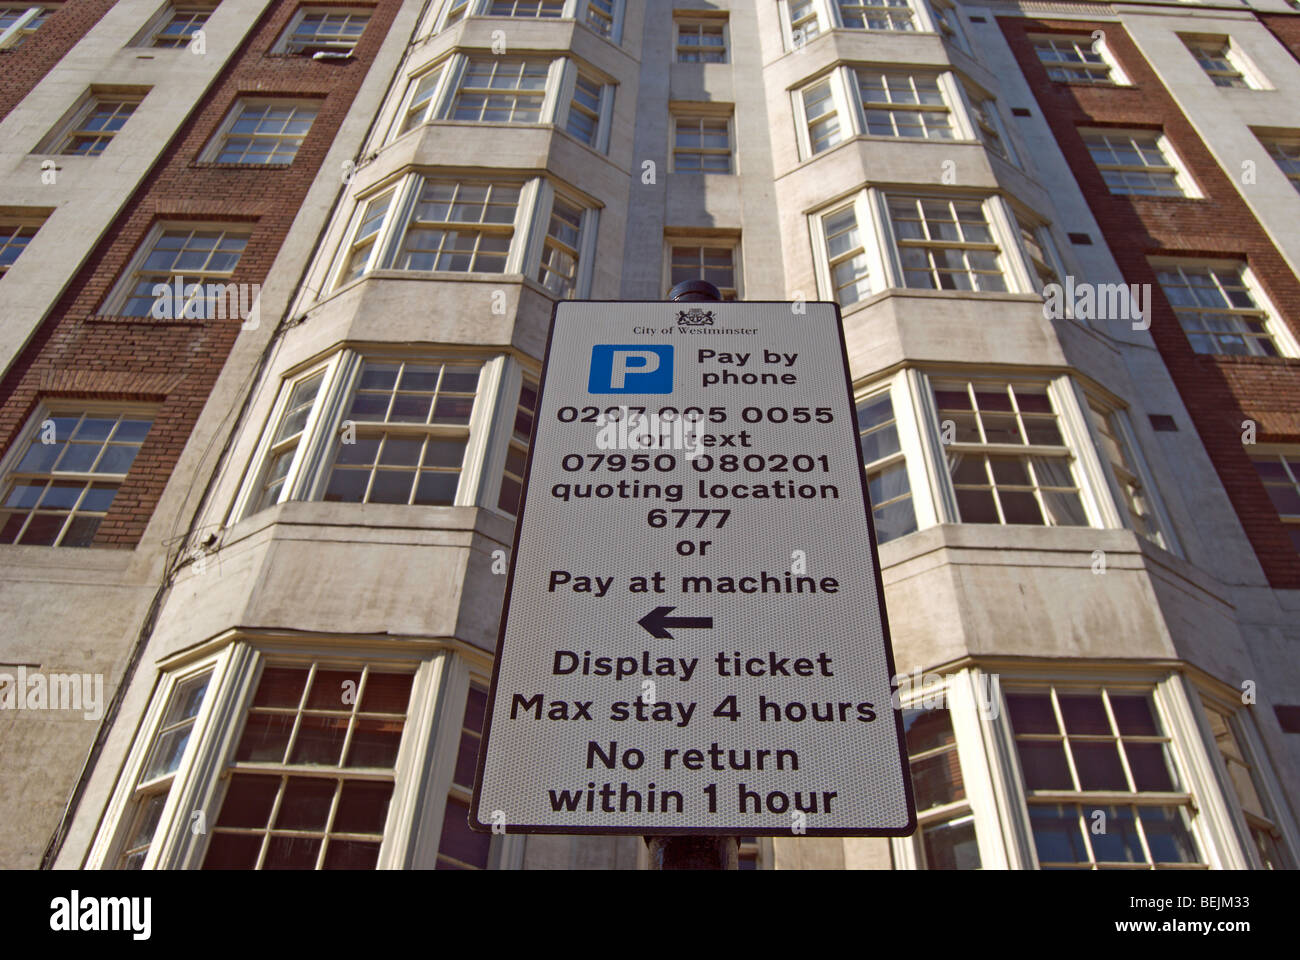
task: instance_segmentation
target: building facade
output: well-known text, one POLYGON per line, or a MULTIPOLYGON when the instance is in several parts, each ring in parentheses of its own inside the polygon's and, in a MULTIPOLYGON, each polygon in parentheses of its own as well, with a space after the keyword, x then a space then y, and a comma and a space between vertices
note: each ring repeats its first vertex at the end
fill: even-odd
POLYGON ((1300 206, 1300 11, 1284 0, 1248 4, 791 0, 373 0, 369 2, 72 0, 60 6, 0 5, 0 351, 0 585, 6 617, 0 671, 13 712, 0 712, 0 864, 62 868, 638 868, 647 862, 639 839, 471 834, 465 822, 547 326, 556 299, 661 299, 681 279, 709 279, 730 299, 838 301, 850 354, 920 824, 910 839, 767 838, 741 844, 744 866, 781 869, 1295 868, 1300 836, 1300 206))

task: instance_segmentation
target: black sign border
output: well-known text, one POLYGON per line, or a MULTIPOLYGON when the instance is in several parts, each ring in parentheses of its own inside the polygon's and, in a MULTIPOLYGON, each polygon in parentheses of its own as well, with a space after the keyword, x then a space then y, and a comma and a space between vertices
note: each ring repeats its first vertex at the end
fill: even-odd
MULTIPOLYGON (((556 320, 562 304, 657 305, 677 309, 683 305, 676 301, 632 300, 558 300, 553 305, 539 380, 537 402, 515 527, 492 672, 489 697, 477 760, 468 824, 472 832, 495 833, 494 826, 477 820, 500 673, 501 657, 507 627, 520 539, 526 511, 536 437, 540 424, 556 320)), ((495 829, 510 834, 648 836, 857 837, 907 837, 915 832, 917 819, 901 709, 894 710, 892 704, 908 817, 906 825, 897 828, 851 829, 809 827, 797 835, 790 828, 738 827, 595 827, 506 824, 495 829)), ((861 493, 870 536, 870 546, 888 671, 891 679, 897 677, 886 607, 874 521, 860 444, 855 444, 861 493)), ((860 436, 853 385, 839 304, 832 301, 803 301, 833 309, 854 436, 860 436)), ((793 307, 797 301, 736 301, 743 305, 779 305, 793 307)), ((897 685, 891 682, 891 696, 897 696, 897 685)))

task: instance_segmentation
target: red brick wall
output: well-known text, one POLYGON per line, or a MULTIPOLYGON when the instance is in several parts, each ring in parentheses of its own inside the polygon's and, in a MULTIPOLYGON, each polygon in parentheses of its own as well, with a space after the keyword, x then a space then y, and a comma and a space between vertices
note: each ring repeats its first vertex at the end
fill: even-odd
POLYGON ((50 14, 38 30, 26 38, 18 48, 0 51, 0 117, 6 116, 114 4, 115 0, 70 0, 59 9, 50 14))
POLYGON ((1300 285, 1230 180, 1120 24, 999 18, 1000 26, 1127 282, 1152 284, 1151 334, 1272 586, 1300 589, 1300 561, 1242 444, 1242 421, 1256 420, 1259 442, 1300 442, 1300 360, 1195 354, 1147 263, 1149 256, 1208 257, 1243 260, 1257 277, 1290 330, 1300 340, 1300 285), (1160 128, 1189 170, 1206 199, 1144 198, 1111 194, 1084 145, 1077 127, 1160 128), (1117 88, 1050 82, 1026 35, 1055 32, 1087 35, 1104 29, 1107 45, 1134 86, 1117 88))
MULTIPOLYGON (((181 220, 250 225, 251 236, 230 283, 262 283, 401 2, 378 0, 352 61, 322 61, 267 54, 299 6, 296 0, 273 2, 102 239, 0 385, 0 454, 8 448, 43 397, 155 401, 159 406, 154 425, 95 539, 95 547, 130 547, 137 543, 239 332, 239 320, 161 321, 98 316, 97 312, 148 232, 159 221, 181 220), (239 96, 314 98, 321 107, 309 135, 289 168, 199 165, 197 158, 239 96)), ((154 89, 139 109, 148 111, 150 98, 166 98, 166 90, 154 89)), ((261 323, 277 324, 279 317, 262 315, 261 323)), ((338 172, 322 171, 322 176, 340 178, 338 172)))
POLYGON ((1284 47, 1288 49, 1296 59, 1300 61, 1300 15, 1287 15, 1259 13, 1258 18, 1274 35, 1284 47))

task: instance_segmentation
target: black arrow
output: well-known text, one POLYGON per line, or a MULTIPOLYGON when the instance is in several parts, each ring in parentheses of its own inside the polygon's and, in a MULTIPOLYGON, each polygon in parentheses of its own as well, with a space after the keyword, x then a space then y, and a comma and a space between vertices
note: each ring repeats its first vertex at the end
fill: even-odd
POLYGON ((667 627, 682 628, 713 628, 713 617, 671 617, 667 616, 676 608, 671 606, 661 606, 656 608, 639 620, 638 624, 645 628, 653 637, 661 639, 673 639, 672 634, 668 632, 667 627))

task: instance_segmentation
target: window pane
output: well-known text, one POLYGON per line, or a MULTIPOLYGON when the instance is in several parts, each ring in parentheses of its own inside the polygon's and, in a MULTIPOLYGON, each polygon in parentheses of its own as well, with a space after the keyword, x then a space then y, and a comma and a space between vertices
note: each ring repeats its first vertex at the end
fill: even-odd
POLYGON ((472 832, 468 826, 469 806, 463 801, 449 796, 445 810, 437 865, 437 869, 463 869, 462 864, 483 869, 487 867, 492 835, 472 832), (460 864, 451 862, 446 858, 454 858, 460 864))
POLYGON ((1128 786, 1115 742, 1080 742, 1072 739, 1071 747, 1079 780, 1080 790, 1127 790, 1128 786))
POLYGON ((1103 862, 1144 863, 1145 859, 1131 807, 1111 807, 1085 809, 1085 816, 1089 825, 1091 841, 1096 861, 1103 862))
POLYGON ((924 827, 923 838, 926 868, 934 870, 958 870, 979 869, 981 865, 973 817, 969 817, 924 827))
POLYGON ((1021 741, 1017 742, 1026 787, 1032 790, 1069 790, 1074 788, 1063 747, 1060 742, 1021 741))
POLYGON ((268 826, 271 812, 280 786, 280 778, 271 776, 237 774, 232 777, 216 826, 225 827, 259 828, 268 826))
POLYGON ((1199 859, 1194 841, 1191 834, 1185 809, 1173 807, 1142 807, 1139 814, 1153 858, 1156 862, 1175 863, 1195 862, 1199 859))
POLYGON ((1055 734, 1059 732, 1050 697, 1044 694, 1010 693, 1006 695, 1008 711, 1017 734, 1055 734))
POLYGON ((1124 746, 1137 791, 1163 792, 1177 789, 1168 760, 1165 745, 1160 743, 1137 743, 1125 741, 1124 746))
POLYGON ((1081 735, 1108 735, 1112 733, 1106 711, 1100 695, 1087 695, 1059 694, 1058 701, 1067 733, 1081 735))
POLYGON ((1087 863, 1088 858, 1083 838, 1077 809, 1073 806, 1032 804, 1028 809, 1039 862, 1070 863, 1087 863))

